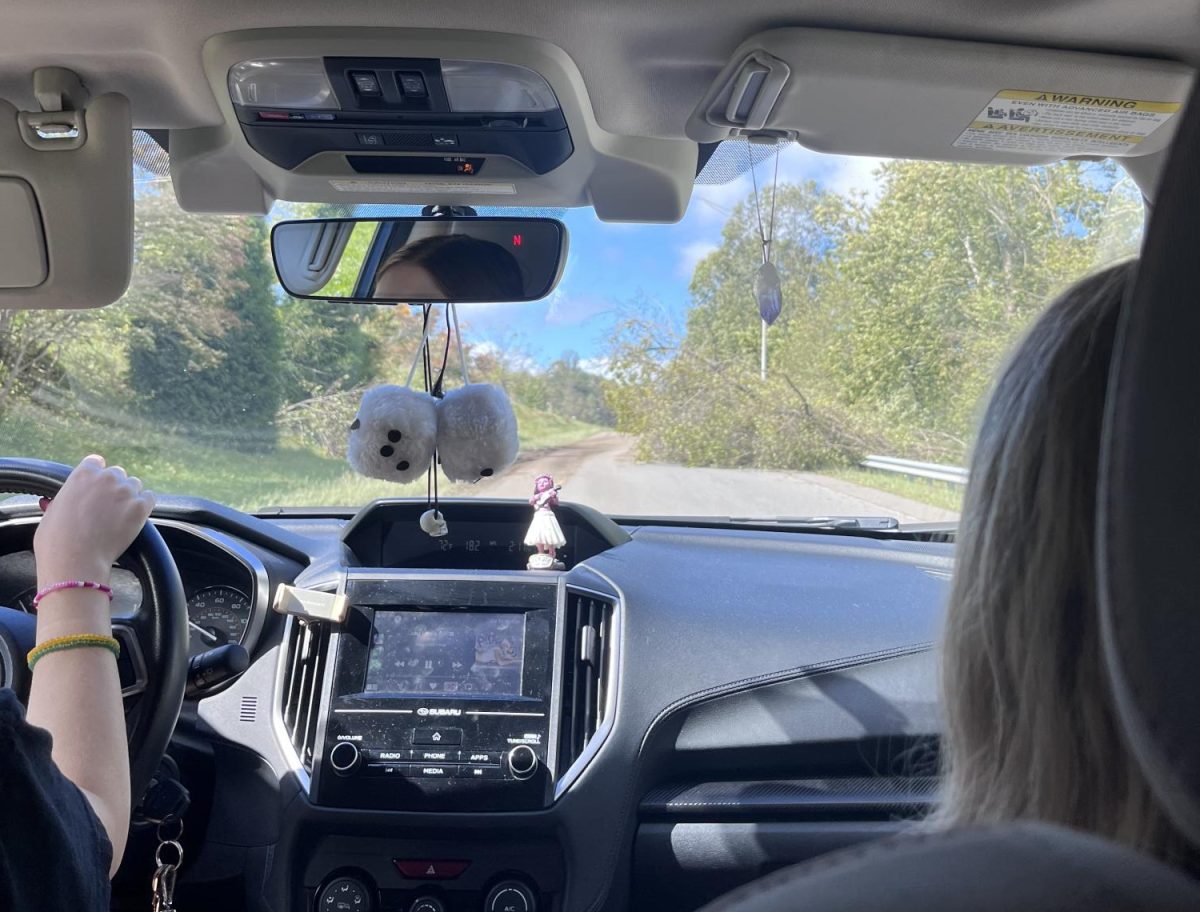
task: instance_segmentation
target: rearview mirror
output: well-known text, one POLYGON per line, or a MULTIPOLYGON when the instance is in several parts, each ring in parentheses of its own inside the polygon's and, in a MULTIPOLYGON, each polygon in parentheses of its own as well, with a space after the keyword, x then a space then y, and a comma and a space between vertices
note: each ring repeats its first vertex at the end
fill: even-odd
POLYGON ((478 303, 535 301, 551 293, 560 278, 567 247, 567 230, 562 223, 552 219, 425 217, 377 219, 332 219, 282 222, 273 227, 271 242, 276 271, 283 288, 294 297, 369 303, 478 303))

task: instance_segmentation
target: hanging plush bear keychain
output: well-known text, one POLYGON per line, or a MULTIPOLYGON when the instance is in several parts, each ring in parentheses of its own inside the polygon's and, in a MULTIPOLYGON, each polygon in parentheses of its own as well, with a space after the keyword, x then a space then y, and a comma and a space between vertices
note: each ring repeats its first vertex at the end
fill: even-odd
POLYGON ((407 387, 385 385, 368 389, 363 396, 356 417, 349 428, 348 461, 358 473, 368 477, 403 483, 415 481, 428 471, 434 455, 438 433, 437 402, 431 395, 407 387))
MULTIPOLYGON (((447 319, 452 318, 462 367, 463 385, 446 393, 441 399, 410 388, 417 366, 425 352, 435 322, 429 319, 405 386, 377 386, 366 391, 350 430, 348 457, 353 469, 365 476, 404 483, 414 481, 427 471, 436 454, 448 479, 458 482, 473 482, 500 473, 515 461, 519 448, 517 421, 512 405, 502 389, 492 384, 470 384, 454 305, 448 305, 447 319)), ((444 520, 439 513, 436 519, 444 527, 444 520)))
POLYGON ((468 384, 448 392, 437 404, 437 452, 444 473, 451 481, 472 482, 492 476, 509 467, 515 461, 519 447, 516 417, 510 401, 502 389, 492 384, 468 384))

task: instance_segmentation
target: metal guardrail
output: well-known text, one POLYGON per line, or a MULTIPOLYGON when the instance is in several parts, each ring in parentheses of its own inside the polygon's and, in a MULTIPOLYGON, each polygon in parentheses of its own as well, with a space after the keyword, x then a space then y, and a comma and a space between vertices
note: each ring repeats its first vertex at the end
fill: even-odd
POLYGON ((966 485, 969 475, 968 470, 964 468, 878 455, 869 455, 859 464, 864 468, 900 474, 944 482, 957 485, 966 485))

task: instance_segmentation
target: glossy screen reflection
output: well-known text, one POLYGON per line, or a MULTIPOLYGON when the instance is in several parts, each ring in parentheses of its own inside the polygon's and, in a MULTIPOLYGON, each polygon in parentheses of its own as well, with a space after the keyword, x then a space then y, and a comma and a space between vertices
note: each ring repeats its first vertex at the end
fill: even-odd
POLYGON ((272 250, 281 285, 293 296, 319 299, 387 303, 475 303, 536 301, 550 293, 559 279, 566 248, 566 227, 554 219, 468 218, 442 217, 434 218, 346 219, 282 222, 272 231, 272 250))

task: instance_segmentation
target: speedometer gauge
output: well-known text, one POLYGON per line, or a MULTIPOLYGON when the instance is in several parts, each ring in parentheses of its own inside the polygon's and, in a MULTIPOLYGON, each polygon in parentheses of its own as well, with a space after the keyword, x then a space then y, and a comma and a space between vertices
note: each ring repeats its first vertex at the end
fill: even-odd
POLYGON ((230 643, 239 643, 244 636, 250 619, 251 605, 249 597, 238 589, 226 586, 215 586, 199 590, 192 595, 187 604, 189 624, 189 653, 193 655, 230 643))

